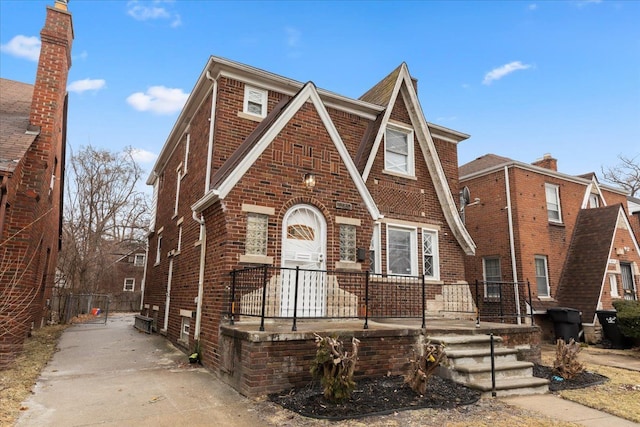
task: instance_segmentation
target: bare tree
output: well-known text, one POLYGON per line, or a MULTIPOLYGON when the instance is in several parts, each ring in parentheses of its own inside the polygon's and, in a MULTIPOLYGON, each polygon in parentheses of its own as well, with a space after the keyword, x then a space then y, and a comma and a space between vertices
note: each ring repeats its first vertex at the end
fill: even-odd
POLYGON ((142 175, 142 170, 132 157, 132 151, 130 147, 120 154, 89 146, 83 148, 70 158, 65 199, 63 229, 63 243, 58 265, 66 290, 73 292, 96 292, 100 279, 110 271, 110 255, 121 252, 133 244, 143 242, 148 222, 148 196, 137 187, 142 175))
POLYGON ((620 154, 617 156, 620 161, 620 163, 614 166, 602 167, 603 179, 608 182, 621 187, 628 191, 633 198, 636 194, 640 193, 640 161, 637 160, 639 156, 630 157, 620 154))

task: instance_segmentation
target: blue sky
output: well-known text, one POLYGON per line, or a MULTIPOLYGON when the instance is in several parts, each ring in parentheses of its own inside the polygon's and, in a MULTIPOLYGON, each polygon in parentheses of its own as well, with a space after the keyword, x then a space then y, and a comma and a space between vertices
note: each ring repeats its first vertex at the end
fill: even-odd
MULTIPOLYGON (((377 1, 314 2, 186 1, 121 1, 73 0, 69 2, 75 33, 69 82, 68 142, 74 151, 87 144, 117 150, 130 145, 138 150, 139 160, 147 172, 151 169, 186 99, 210 55, 221 56, 304 82, 313 81, 317 86, 355 99, 404 61, 419 82, 419 99, 428 121, 472 135, 458 146, 460 165, 489 152, 529 163, 549 153, 558 159, 559 171, 577 175, 617 164, 619 154, 640 158, 640 1, 477 1, 425 2, 377 1)), ((46 6, 55 0, 0 0, 0 77, 34 83, 40 31, 44 23, 46 6)))

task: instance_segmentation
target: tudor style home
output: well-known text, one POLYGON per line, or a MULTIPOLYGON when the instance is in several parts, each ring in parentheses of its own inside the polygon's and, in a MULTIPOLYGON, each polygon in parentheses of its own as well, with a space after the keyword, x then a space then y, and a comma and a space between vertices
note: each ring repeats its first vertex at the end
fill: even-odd
POLYGON ((22 348, 23 342, 32 327, 40 327, 45 321, 48 302, 54 282, 57 255, 60 248, 62 200, 65 153, 67 98, 66 88, 68 72, 71 65, 71 50, 73 38, 72 18, 65 1, 58 0, 53 7, 48 7, 45 23, 41 33, 41 49, 37 69, 35 85, 0 78, 0 367, 7 366, 22 348))
MULTIPOLYGON (((142 314, 153 320, 155 329, 186 350, 199 350, 203 363, 220 373, 244 393, 254 395, 291 384, 280 368, 289 363, 301 378, 308 376, 308 366, 293 361, 298 350, 288 348, 276 358, 280 369, 253 377, 240 373, 240 364, 264 367, 264 350, 252 350, 260 333, 247 336, 243 346, 237 342, 240 331, 227 327, 242 314, 241 324, 261 310, 252 311, 251 301, 264 299, 262 319, 300 318, 327 319, 355 318, 388 308, 391 314, 405 308, 420 317, 419 294, 404 293, 395 301, 382 292, 401 285, 409 288, 423 280, 436 289, 427 297, 435 308, 445 286, 465 285, 464 258, 476 249, 458 214, 458 177, 457 144, 469 135, 426 122, 416 92, 417 85, 404 63, 357 100, 226 59, 210 57, 161 152, 147 183, 154 188, 154 208, 149 236, 142 314), (364 296, 366 274, 395 277, 388 287, 373 279, 366 283, 372 290, 364 296), (251 288, 246 275, 256 271, 262 285, 251 288), (247 285, 239 296, 240 284, 247 285)), ((381 351, 380 372, 388 372, 389 357, 381 351)), ((313 337, 305 342, 305 361, 314 350, 313 337)), ((270 335, 269 342, 289 340, 270 335)), ((364 352, 360 358, 374 357, 364 352)))
MULTIPOLYGON (((599 340, 599 327, 596 310, 612 309, 611 300, 617 298, 637 299, 640 278, 638 245, 626 211, 627 195, 623 190, 600 184, 594 174, 571 176, 557 171, 557 160, 548 155, 530 165, 490 153, 460 167, 461 211, 467 228, 477 245, 476 256, 466 258, 466 278, 471 282, 476 280, 487 282, 483 290, 485 298, 490 299, 499 288, 491 287, 491 282, 509 282, 528 281, 531 285, 533 312, 547 339, 554 339, 554 327, 547 315, 548 308, 567 307, 580 311, 586 339, 592 342, 599 340)), ((521 307, 528 312, 532 307, 521 307)))

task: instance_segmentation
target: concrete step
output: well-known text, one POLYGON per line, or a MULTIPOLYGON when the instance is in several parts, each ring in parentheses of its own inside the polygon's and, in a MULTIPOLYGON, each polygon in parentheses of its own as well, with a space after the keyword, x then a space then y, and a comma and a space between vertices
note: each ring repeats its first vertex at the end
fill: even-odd
MULTIPOLYGON (((496 380, 496 396, 500 397, 520 395, 539 394, 543 394, 548 393, 549 389, 548 388, 549 380, 535 377, 531 377, 529 378, 517 378, 496 380)), ((468 387, 478 390, 482 393, 481 397, 492 397, 492 384, 490 378, 489 380, 474 382, 467 384, 468 387)))
MULTIPOLYGON (((484 363, 482 364, 458 366, 451 370, 451 379, 462 384, 467 384, 475 382, 491 381, 491 363, 484 363)), ((533 363, 518 361, 495 363, 495 374, 496 380, 504 380, 518 378, 529 378, 533 376, 533 363)))
MULTIPOLYGON (((445 352, 450 365, 457 366, 480 363, 490 363, 491 359, 491 353, 490 348, 472 349, 445 349, 445 352)), ((511 348, 499 347, 494 349, 494 357, 497 362, 517 361, 518 350, 511 348)))
MULTIPOLYGON (((490 335, 441 335, 439 336, 431 336, 427 337, 427 340, 434 344, 444 344, 446 349, 456 350, 461 349, 490 349, 490 335)), ((494 347, 502 345, 502 338, 497 335, 494 339, 494 347)))

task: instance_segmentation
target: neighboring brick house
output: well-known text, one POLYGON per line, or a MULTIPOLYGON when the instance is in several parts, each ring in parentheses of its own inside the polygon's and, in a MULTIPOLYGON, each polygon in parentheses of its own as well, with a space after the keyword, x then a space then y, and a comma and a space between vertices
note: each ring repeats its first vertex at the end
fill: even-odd
POLYGON ((109 256, 110 263, 98 286, 96 287, 95 292, 101 294, 108 294, 110 298, 109 307, 109 311, 138 311, 140 308, 140 300, 143 287, 144 271, 144 267, 146 263, 146 249, 144 245, 138 245, 132 244, 126 253, 116 252, 109 256))
POLYGON ((46 21, 41 32, 41 50, 37 70, 35 85, 0 78, 0 295, 0 367, 8 365, 20 349, 31 328, 39 327, 45 322, 47 303, 53 286, 58 252, 60 248, 61 220, 67 112, 67 95, 66 90, 68 71, 71 65, 71 49, 73 37, 72 20, 65 1, 56 1, 54 7, 47 7, 46 21))
MULTIPOLYGON (((464 284, 464 256, 473 254, 475 246, 458 215, 457 199, 451 195, 458 189, 457 144, 469 136, 425 121, 417 96, 415 83, 404 63, 359 99, 353 99, 258 69, 221 58, 211 57, 201 74, 181 114, 171 132, 147 183, 154 186, 154 201, 142 312, 155 320, 158 329, 174 343, 193 350, 199 344, 204 364, 220 372, 225 370, 222 353, 231 351, 221 343, 221 325, 229 322, 223 315, 229 308, 230 271, 260 265, 361 273, 371 272, 409 277, 425 276, 426 281, 437 285, 464 284)), ((331 318, 332 310, 321 297, 311 302, 300 296, 299 316, 331 318)), ((284 303, 268 309, 278 317, 290 317, 293 307, 284 303)), ((326 292, 349 294, 333 281, 326 292)), ((279 282, 283 301, 289 288, 279 282)), ((306 289, 307 295, 319 290, 306 289)))
MULTIPOLYGON (((465 258, 467 281, 504 282, 528 281, 531 285, 533 312, 546 338, 554 338, 553 325, 546 315, 548 307, 569 307, 582 311, 582 323, 591 341, 598 338, 594 336, 596 321, 594 310, 612 307, 605 293, 614 264, 618 266, 613 280, 617 280, 618 292, 609 294, 623 296, 623 279, 619 265, 629 274, 624 280, 628 297, 637 298, 637 289, 640 275, 637 244, 625 210, 627 197, 623 190, 599 184, 594 174, 571 176, 557 171, 557 160, 548 155, 530 165, 493 154, 487 154, 460 167, 460 182, 462 211, 466 226, 477 245, 476 255, 465 258), (618 254, 619 239, 623 239, 629 250, 622 256, 618 254), (599 263, 594 260, 596 245, 606 252, 599 263), (586 250, 588 239, 592 240, 592 249, 586 250)), ((489 286, 483 289, 485 299, 489 298, 493 288, 489 286)), ((532 307, 520 307, 529 312, 532 307)))

